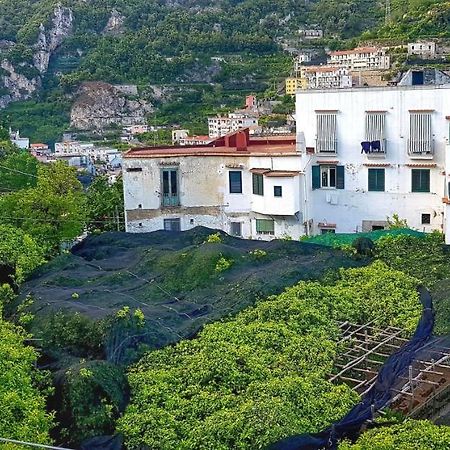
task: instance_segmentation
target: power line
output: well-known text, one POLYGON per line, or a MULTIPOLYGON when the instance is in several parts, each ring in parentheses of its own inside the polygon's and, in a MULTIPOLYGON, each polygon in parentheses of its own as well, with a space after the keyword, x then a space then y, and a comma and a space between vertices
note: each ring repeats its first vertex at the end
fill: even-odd
POLYGON ((15 169, 10 168, 6 166, 0 165, 0 168, 4 168, 3 169, 18 173, 36 178, 38 178, 38 176, 37 175, 25 172, 15 169))
POLYGON ((73 450, 68 448, 52 446, 41 444, 33 443, 22 441, 4 438, 0 438, 0 441, 5 442, 30 446, 35 447, 47 449, 62 450, 73 450))

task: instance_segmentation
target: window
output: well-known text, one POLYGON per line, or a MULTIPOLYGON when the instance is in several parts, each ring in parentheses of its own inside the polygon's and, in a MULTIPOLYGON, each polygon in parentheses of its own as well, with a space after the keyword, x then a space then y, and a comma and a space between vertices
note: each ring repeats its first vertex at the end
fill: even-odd
POLYGON ((229 171, 229 192, 232 193, 242 193, 242 172, 240 171, 229 171))
POLYGON ((380 192, 385 191, 385 169, 378 168, 372 169, 368 168, 368 190, 371 191, 378 191, 380 192))
POLYGON ((431 214, 430 214, 425 213, 421 214, 421 223, 424 224, 431 224, 431 214))
POLYGON ((231 222, 230 230, 230 234, 233 236, 242 236, 242 226, 241 222, 231 222))
POLYGON ((142 168, 139 168, 135 167, 137 168, 129 167, 131 168, 127 168, 126 171, 129 172, 142 172, 142 168))
POLYGON ((316 118, 317 133, 316 144, 316 153, 336 153, 337 149, 337 126, 336 113, 317 113, 316 118))
POLYGON ((335 188, 336 186, 336 166, 320 166, 321 183, 321 187, 324 188, 335 188))
POLYGON ((372 225, 371 229, 372 231, 385 230, 385 227, 382 225, 372 225))
POLYGON ((260 195, 264 195, 263 182, 263 175, 254 173, 252 174, 253 188, 253 194, 260 195))
POLYGON ((408 152, 412 154, 431 153, 433 149, 433 145, 431 121, 431 113, 425 112, 412 112, 410 115, 410 130, 408 144, 408 152))
POLYGON ((179 218, 174 218, 172 219, 164 219, 164 230, 169 231, 175 232, 176 231, 181 231, 180 220, 179 218))
POLYGON ((430 192, 430 169, 411 169, 412 181, 412 192, 430 192))
POLYGON ((256 219, 256 233, 259 234, 270 235, 274 235, 274 220, 268 219, 256 219))
POLYGON ((329 188, 344 189, 344 179, 345 173, 344 166, 326 165, 317 165, 312 167, 312 189, 329 188))
POLYGON ((321 234, 323 235, 331 233, 333 234, 335 233, 335 229, 333 228, 321 228, 321 234))
POLYGON ((179 206, 178 178, 178 169, 162 169, 162 206, 179 206))
POLYGON ((366 112, 365 131, 365 142, 375 143, 372 145, 373 149, 370 153, 385 153, 385 120, 386 116, 384 112, 366 112), (379 146, 374 145, 377 142, 379 142, 379 146))
POLYGON ((282 197, 282 186, 274 186, 274 196, 277 197, 282 197))

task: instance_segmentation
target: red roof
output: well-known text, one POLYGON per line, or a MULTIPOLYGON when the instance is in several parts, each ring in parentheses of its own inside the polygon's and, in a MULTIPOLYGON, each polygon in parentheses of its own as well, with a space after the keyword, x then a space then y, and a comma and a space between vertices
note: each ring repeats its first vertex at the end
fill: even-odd
POLYGON ((124 155, 125 158, 160 158, 178 156, 246 156, 253 155, 258 156, 296 155, 296 140, 294 135, 284 136, 255 137, 250 137, 248 129, 243 129, 213 140, 209 143, 189 146, 167 146, 147 147, 132 149, 128 150, 124 155))

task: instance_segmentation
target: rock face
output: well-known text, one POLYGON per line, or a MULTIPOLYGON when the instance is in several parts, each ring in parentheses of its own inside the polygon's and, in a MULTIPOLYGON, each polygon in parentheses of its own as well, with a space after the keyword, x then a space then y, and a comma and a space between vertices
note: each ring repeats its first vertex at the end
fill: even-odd
POLYGON ((79 91, 71 110, 71 127, 81 130, 101 130, 116 125, 124 125, 141 124, 145 123, 146 114, 153 111, 152 105, 142 100, 137 100, 131 99, 122 91, 110 84, 102 82, 87 82, 82 85, 79 91))
POLYGON ((51 26, 49 30, 46 30, 43 24, 40 25, 38 38, 36 44, 34 45, 35 51, 33 58, 34 64, 41 74, 45 73, 47 71, 50 58, 52 54, 61 44, 65 38, 71 34, 73 26, 73 18, 72 9, 58 5, 55 9, 51 21, 51 26))
POLYGON ((124 22, 125 18, 118 11, 114 9, 112 12, 110 17, 104 29, 103 30, 102 34, 107 35, 118 35, 124 32, 124 22))
POLYGON ((3 95, 0 95, 0 109, 5 107, 10 103, 19 100, 29 99, 32 95, 41 85, 41 81, 40 77, 27 78, 24 74, 20 73, 20 68, 25 68, 27 65, 20 66, 16 69, 10 62, 4 59, 0 63, 0 90, 3 86, 7 93, 3 95))

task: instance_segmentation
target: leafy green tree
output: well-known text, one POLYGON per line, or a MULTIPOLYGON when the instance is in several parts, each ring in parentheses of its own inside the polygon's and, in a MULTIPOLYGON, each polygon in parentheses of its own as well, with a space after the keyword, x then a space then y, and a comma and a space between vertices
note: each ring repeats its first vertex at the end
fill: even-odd
POLYGON ((111 231, 124 231, 125 227, 123 191, 123 181, 120 176, 115 183, 109 183, 107 176, 101 176, 95 178, 93 182, 89 187, 87 191, 88 220, 88 229, 92 230, 111 231))
POLYGON ((438 426, 429 421, 423 420, 407 420, 401 424, 390 426, 385 426, 364 432, 354 445, 345 441, 339 445, 339 450, 420 450, 424 449, 445 450, 449 449, 450 437, 450 427, 446 426, 438 426))
POLYGON ((0 223, 10 224, 20 228, 33 237, 45 250, 49 254, 57 251, 61 243, 74 238, 80 234, 84 227, 86 215, 85 198, 81 183, 77 180, 75 170, 62 162, 38 167, 37 187, 16 192, 0 197, 0 223))
POLYGON ((6 438, 44 444, 50 443, 49 432, 53 424, 52 416, 45 411, 45 398, 36 387, 41 377, 34 367, 37 357, 35 350, 23 343, 27 336, 23 330, 0 319, 0 436, 6 438))
POLYGON ((37 183, 37 174, 38 160, 26 152, 10 152, 7 157, 0 158, 0 192, 9 192, 32 187, 35 187, 37 183))
POLYGON ((0 225, 0 233, 1 237, 0 244, 0 266, 4 266, 11 267, 14 272, 14 281, 18 283, 22 282, 34 269, 45 262, 44 257, 44 253, 42 249, 31 236, 27 234, 20 229, 5 225, 0 225))

